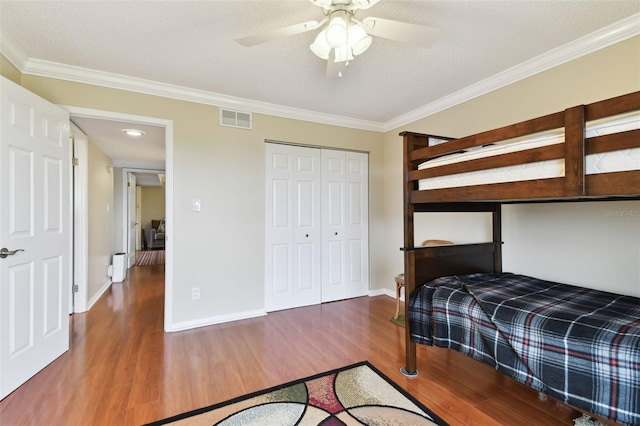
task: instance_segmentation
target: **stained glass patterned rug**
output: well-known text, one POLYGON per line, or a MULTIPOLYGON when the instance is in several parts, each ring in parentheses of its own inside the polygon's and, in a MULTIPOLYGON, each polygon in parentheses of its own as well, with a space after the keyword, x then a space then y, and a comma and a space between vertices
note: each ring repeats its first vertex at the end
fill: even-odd
POLYGON ((447 426, 444 421, 394 383, 367 361, 295 381, 155 422, 148 425, 249 425, 253 426, 318 425, 326 426, 349 425, 377 425, 381 426, 418 425, 436 425, 447 426))

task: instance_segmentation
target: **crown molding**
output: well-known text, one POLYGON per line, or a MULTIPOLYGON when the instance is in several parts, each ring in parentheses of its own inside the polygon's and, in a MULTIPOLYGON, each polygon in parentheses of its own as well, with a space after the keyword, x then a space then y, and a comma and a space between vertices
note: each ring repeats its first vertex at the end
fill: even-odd
POLYGON ((28 62, 29 58, 18 46, 15 42, 4 30, 0 28, 0 51, 16 68, 22 72, 28 62))
POLYGON ((596 51, 636 36, 640 34, 640 12, 583 37, 540 55, 481 81, 386 122, 382 125, 385 133, 427 117, 434 114, 511 84, 596 51))
POLYGON ((322 113, 243 98, 230 96, 217 93, 174 85, 113 73, 36 59, 29 59, 21 72, 31 75, 58 79, 122 90, 163 97, 226 108, 311 122, 378 132, 382 132, 382 123, 322 113))
POLYGON ((192 102, 274 116, 317 123, 377 132, 388 132, 531 76, 640 34, 640 12, 588 35, 538 56, 532 59, 414 110, 383 123, 317 112, 231 96, 112 73, 36 59, 29 58, 4 31, 0 30, 0 50, 5 57, 24 74, 58 79, 170 98, 192 102))

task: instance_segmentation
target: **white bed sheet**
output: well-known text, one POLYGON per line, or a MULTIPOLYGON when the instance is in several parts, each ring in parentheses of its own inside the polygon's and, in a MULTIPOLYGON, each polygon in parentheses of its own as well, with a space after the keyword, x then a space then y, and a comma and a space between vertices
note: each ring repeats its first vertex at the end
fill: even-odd
MULTIPOLYGON (((424 190, 530 180, 560 177, 564 176, 564 159, 557 159, 506 167, 496 168, 436 177, 419 180, 419 189, 424 190)), ((421 170, 481 158, 556 144, 564 142, 564 133, 562 128, 555 131, 501 142, 488 146, 469 149, 462 153, 453 154, 427 161, 417 167, 421 170)), ((633 170, 640 170, 640 147, 597 154, 587 155, 586 160, 586 174, 594 174, 633 170)), ((595 122, 589 124, 586 129, 586 138, 626 131, 640 128, 640 112, 630 115, 621 116, 595 122)))

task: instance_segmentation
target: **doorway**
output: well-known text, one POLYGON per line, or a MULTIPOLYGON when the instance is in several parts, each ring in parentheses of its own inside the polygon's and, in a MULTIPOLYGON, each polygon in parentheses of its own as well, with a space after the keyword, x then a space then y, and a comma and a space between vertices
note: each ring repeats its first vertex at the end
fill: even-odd
MULTIPOLYGON (((164 325, 165 331, 171 331, 172 325, 173 266, 173 251, 172 242, 170 237, 173 233, 173 122, 169 120, 135 115, 67 106, 63 106, 69 113, 73 122, 80 122, 84 119, 91 119, 100 121, 107 125, 117 121, 135 126, 150 126, 147 128, 161 128, 164 134, 164 167, 153 167, 148 169, 164 170, 165 188, 165 220, 167 237, 165 251, 165 292, 164 325)), ((113 202, 114 213, 118 211, 123 212, 122 198, 114 197, 113 202)), ((126 240, 122 239, 118 245, 118 239, 114 239, 113 253, 124 250, 119 249, 126 240)), ((114 220, 115 235, 124 235, 124 232, 118 232, 118 221, 122 227, 123 221, 114 220)), ((132 168, 130 163, 124 161, 118 164, 122 168, 132 168)), ((75 232, 87 232, 87 229, 79 229, 75 232)))
POLYGON ((122 240, 128 242, 128 254, 143 250, 164 249, 165 243, 164 238, 165 232, 160 232, 159 225, 165 229, 166 194, 165 170, 155 170, 122 168, 122 187, 120 193, 123 199, 123 205, 128 202, 128 208, 123 209, 129 217, 123 215, 124 223, 129 223, 129 227, 123 225, 123 231, 129 235, 123 233, 122 240), (132 177, 135 181, 135 201, 131 200, 131 185, 132 177))

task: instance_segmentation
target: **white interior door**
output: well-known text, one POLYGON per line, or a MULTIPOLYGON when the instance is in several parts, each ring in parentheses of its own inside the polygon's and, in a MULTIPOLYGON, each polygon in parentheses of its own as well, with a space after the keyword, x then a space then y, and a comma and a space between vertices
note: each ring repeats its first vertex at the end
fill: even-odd
POLYGON ((322 271, 322 303, 346 298, 346 274, 347 270, 345 262, 346 250, 345 244, 346 220, 346 171, 346 151, 322 150, 322 192, 323 206, 322 217, 322 232, 323 236, 322 247, 323 266, 322 271))
POLYGON ((68 113, 1 76, 0 178, 0 248, 24 250, 0 259, 0 398, 3 398, 63 353, 69 349, 69 293, 71 289, 71 155, 68 113))
POLYGON ((322 233, 323 237, 322 248, 322 303, 347 298, 368 295, 369 283, 368 222, 368 154, 362 153, 322 149, 322 207, 322 233))
POLYGON ((127 248, 128 268, 130 268, 135 262, 137 235, 136 231, 137 229, 137 213, 136 208, 137 204, 136 187, 136 176, 132 173, 127 173, 127 189, 128 195, 127 200, 128 206, 127 210, 128 214, 127 223, 129 224, 128 229, 128 243, 127 248))
POLYGON ((265 273, 266 289, 265 305, 267 311, 271 311, 321 303, 321 231, 320 209, 321 183, 320 150, 317 149, 265 143, 266 197, 265 273))
POLYGON ((357 297, 367 295, 369 290, 369 279, 368 200, 368 154, 355 152, 345 152, 346 177, 345 196, 346 204, 345 220, 346 282, 346 298, 357 297))

